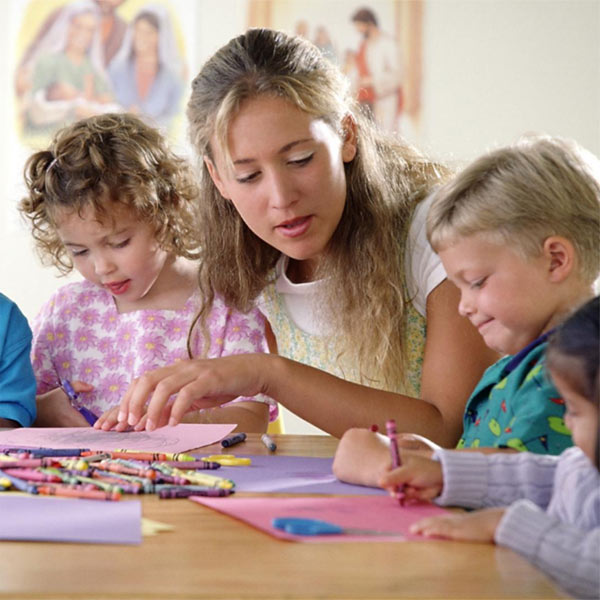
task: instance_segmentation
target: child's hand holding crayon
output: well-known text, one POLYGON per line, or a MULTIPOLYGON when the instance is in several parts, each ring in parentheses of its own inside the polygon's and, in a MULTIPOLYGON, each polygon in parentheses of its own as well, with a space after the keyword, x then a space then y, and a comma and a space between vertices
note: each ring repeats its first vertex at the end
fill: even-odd
POLYGON ((399 487, 403 487, 406 500, 430 501, 441 493, 443 486, 443 476, 441 464, 437 461, 408 451, 402 451, 402 466, 382 474, 376 485, 392 491, 399 487))

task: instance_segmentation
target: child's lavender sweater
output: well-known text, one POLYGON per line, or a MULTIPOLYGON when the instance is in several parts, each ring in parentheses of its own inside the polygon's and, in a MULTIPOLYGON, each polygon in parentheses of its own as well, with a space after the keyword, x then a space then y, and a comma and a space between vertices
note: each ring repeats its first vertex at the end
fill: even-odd
POLYGON ((600 472, 578 447, 572 447, 557 456, 540 455, 529 453, 508 453, 489 454, 437 450, 434 457, 442 463, 444 482, 443 492, 437 500, 437 504, 477 508, 496 506, 508 507, 496 530, 494 542, 512 549, 525 557, 555 580, 569 593, 579 598, 600 598, 600 472))

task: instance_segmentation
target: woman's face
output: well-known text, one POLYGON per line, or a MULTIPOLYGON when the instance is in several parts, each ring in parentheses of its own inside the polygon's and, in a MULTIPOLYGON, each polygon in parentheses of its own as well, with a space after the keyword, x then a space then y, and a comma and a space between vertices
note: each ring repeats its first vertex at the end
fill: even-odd
POLYGON ((156 27, 146 19, 142 18, 135 23, 134 28, 133 44, 135 55, 156 55, 158 47, 159 33, 156 27))
POLYGON ((67 48, 78 51, 82 53, 86 53, 90 46, 96 29, 97 24, 95 16, 91 13, 82 13, 73 17, 70 24, 67 36, 67 48))
POLYGON ((341 219, 346 199, 346 180, 344 163, 352 160, 356 153, 354 124, 347 120, 349 133, 344 140, 325 122, 308 114, 282 98, 264 96, 245 101, 229 126, 228 141, 233 170, 229 169, 215 137, 211 142, 215 162, 205 159, 208 169, 222 196, 231 201, 248 227, 262 240, 296 261, 305 261, 302 269, 308 279, 330 240, 341 219))

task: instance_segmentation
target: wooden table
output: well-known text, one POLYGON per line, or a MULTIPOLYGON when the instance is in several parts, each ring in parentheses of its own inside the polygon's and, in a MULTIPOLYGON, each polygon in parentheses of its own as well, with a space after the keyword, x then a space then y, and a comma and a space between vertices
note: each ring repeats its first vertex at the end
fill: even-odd
MULTIPOLYGON (((280 541, 249 526, 185 499, 163 500, 150 496, 142 498, 143 516, 175 526, 175 530, 144 538, 141 546, 91 545, 56 543, 0 542, 0 598, 52 598, 56 599, 91 598, 161 599, 176 598, 403 598, 563 598, 549 579, 512 551, 490 545, 438 541, 393 543, 388 542, 309 544, 280 541)), ((279 454, 331 457, 338 441, 327 436, 275 435, 279 454)), ((247 441, 234 449, 240 454, 267 454, 257 435, 249 435, 247 441)), ((209 453, 221 452, 220 445, 201 449, 209 453)))

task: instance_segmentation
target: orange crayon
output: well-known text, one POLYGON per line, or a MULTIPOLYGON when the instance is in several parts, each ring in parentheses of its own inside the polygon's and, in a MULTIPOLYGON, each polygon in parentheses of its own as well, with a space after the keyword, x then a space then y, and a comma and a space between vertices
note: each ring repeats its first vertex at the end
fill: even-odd
POLYGON ((106 492, 101 490, 87 490, 80 488, 76 488, 72 487, 55 485, 56 486, 38 486, 36 491, 40 494, 47 495, 52 495, 76 498, 98 500, 105 500, 116 501, 121 499, 121 493, 117 491, 106 492))

